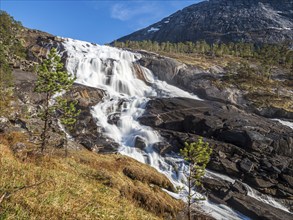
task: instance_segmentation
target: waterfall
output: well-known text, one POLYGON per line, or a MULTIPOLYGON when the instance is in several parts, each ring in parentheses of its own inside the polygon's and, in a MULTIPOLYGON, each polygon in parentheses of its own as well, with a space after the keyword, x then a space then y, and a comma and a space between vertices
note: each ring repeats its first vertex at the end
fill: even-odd
MULTIPOLYGON (((86 42, 69 39, 64 39, 63 45, 67 53, 66 67, 69 73, 76 76, 76 82, 88 86, 102 89, 107 93, 102 101, 92 108, 91 112, 93 116, 97 121, 97 125, 102 128, 104 134, 118 143, 120 147, 118 151, 122 154, 129 156, 143 163, 149 164, 168 177, 175 187, 188 188, 182 183, 187 180, 184 174, 189 168, 182 158, 177 155, 170 155, 163 157, 156 152, 153 148, 154 144, 163 141, 162 137, 154 130, 150 127, 142 125, 138 122, 138 118, 143 115, 146 104, 153 97, 165 98, 172 97, 184 97, 201 100, 197 96, 186 92, 176 87, 159 80, 153 75, 151 71, 135 63, 142 56, 131 52, 107 46, 100 46, 86 42), (136 148, 135 144, 138 139, 145 144, 143 149, 136 148), (120 119, 115 123, 110 122, 113 117, 117 117, 120 119), (143 76, 138 76, 137 72, 134 68, 138 68, 143 76)), ((201 202, 201 207, 217 219, 249 219, 226 206, 213 204, 208 201, 201 202)), ((176 194, 169 192, 174 197, 184 197, 184 191, 180 194, 176 194)), ((215 178, 215 174, 208 173, 215 178)))

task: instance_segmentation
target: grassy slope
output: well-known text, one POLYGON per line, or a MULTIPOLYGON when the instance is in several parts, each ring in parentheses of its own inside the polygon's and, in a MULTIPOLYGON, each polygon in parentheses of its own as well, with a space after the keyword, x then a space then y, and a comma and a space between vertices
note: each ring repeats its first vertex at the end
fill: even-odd
MULTIPOLYGON (((152 168, 138 162, 134 160, 121 155, 101 155, 82 150, 80 151, 70 151, 68 157, 64 158, 64 152, 56 150, 48 156, 40 157, 28 149, 15 155, 8 145, 12 146, 19 142, 23 143, 26 139, 23 134, 15 133, 0 137, 0 182, 0 199, 3 195, 7 195, 0 204, 0 219, 121 219, 160 219, 164 217, 173 215, 182 207, 182 203, 172 198, 160 189, 161 186, 171 187, 170 182, 162 175, 158 173, 152 168)), ((24 144, 29 148, 29 143, 24 144)))
MULTIPOLYGON (((246 98, 250 101, 257 107, 270 107, 282 108, 290 112, 293 112, 293 97, 289 94, 283 94, 282 91, 278 94, 278 91, 284 89, 282 90, 292 91, 292 82, 288 79, 283 81, 279 80, 275 80, 269 79, 263 76, 256 75, 248 78, 241 78, 237 76, 233 78, 224 78, 220 80, 215 81, 214 84, 219 88, 231 87, 235 86, 246 93, 246 98)), ((239 62, 248 62, 244 58, 227 55, 220 57, 213 57, 213 58, 201 55, 191 54, 180 54, 163 52, 159 52, 159 54, 168 57, 178 60, 178 61, 189 65, 193 65, 201 68, 207 70, 215 66, 226 67, 228 63, 239 62)), ((263 65, 257 61, 250 60, 249 63, 259 68, 263 65)), ((273 67, 276 69, 279 67, 273 67)), ((289 70, 285 70, 286 72, 289 70)))
POLYGON ((178 61, 189 65, 193 65, 201 68, 205 70, 207 70, 214 66, 220 66, 224 67, 225 66, 230 62, 238 62, 242 60, 241 58, 233 56, 228 55, 223 58, 224 57, 210 57, 202 55, 196 54, 192 54, 174 53, 162 52, 158 52, 158 54, 178 60, 178 61))

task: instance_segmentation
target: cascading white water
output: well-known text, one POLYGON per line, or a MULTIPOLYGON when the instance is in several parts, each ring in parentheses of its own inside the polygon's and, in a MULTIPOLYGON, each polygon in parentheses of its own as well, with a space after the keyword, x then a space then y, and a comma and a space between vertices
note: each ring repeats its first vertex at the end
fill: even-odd
MULTIPOLYGON (((155 78, 149 69, 139 66, 147 83, 137 77, 135 73, 133 63, 140 58, 140 55, 107 46, 100 46, 81 41, 69 39, 64 39, 64 46, 68 56, 66 66, 68 72, 76 76, 76 82, 87 86, 94 87, 105 90, 106 94, 102 101, 95 106, 92 110, 92 114, 97 120, 98 126, 102 128, 105 135, 112 139, 120 145, 119 152, 134 158, 139 161, 150 165, 154 167, 160 172, 166 175, 175 186, 186 187, 182 182, 186 181, 184 174, 189 168, 183 160, 183 159, 175 155, 171 157, 161 157, 153 148, 153 144, 162 141, 162 137, 155 131, 151 128, 140 124, 137 119, 144 113, 144 109, 148 101, 153 97, 186 97, 196 99, 200 98, 168 84, 155 78), (142 150, 135 147, 135 142, 138 137, 145 143, 145 148, 142 150), (116 123, 110 123, 110 119, 117 116, 120 118, 116 123)), ((225 206, 213 204, 205 200, 202 204, 203 209, 217 219, 250 219, 225 206)))
POLYGON ((285 211, 290 213, 290 211, 284 206, 276 201, 276 200, 269 196, 261 193, 258 191, 252 188, 248 185, 244 183, 243 184, 248 192, 248 196, 249 196, 256 199, 257 200, 270 205, 276 208, 281 209, 285 211))
POLYGON ((286 121, 278 119, 273 119, 271 120, 277 121, 286 126, 291 127, 289 128, 293 129, 293 122, 286 121))
MULTIPOLYGON (((257 200, 270 205, 276 208, 281 209, 285 211, 290 213, 290 211, 283 205, 278 202, 273 198, 270 196, 264 194, 254 189, 248 185, 242 182, 243 185, 247 191, 247 195, 257 200)), ((214 179, 220 179, 224 180, 233 184, 235 183, 235 179, 233 179, 224 175, 208 170, 206 172, 206 177, 214 179)))

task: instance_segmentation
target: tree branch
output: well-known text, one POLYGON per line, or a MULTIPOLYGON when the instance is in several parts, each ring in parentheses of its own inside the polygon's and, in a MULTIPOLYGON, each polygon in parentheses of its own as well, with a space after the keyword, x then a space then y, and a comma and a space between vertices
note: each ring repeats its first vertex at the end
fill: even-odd
POLYGON ((19 187, 15 187, 15 188, 12 192, 8 193, 10 192, 3 192, 5 193, 1 196, 0 201, 0 205, 4 200, 5 199, 9 198, 12 194, 13 194, 24 189, 30 188, 41 185, 42 184, 46 181, 44 179, 44 181, 34 184, 26 186, 19 187))

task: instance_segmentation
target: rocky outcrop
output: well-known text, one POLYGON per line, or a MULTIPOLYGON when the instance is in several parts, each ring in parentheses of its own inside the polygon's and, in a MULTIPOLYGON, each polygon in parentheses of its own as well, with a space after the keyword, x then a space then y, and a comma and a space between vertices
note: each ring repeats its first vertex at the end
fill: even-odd
POLYGON ((293 40, 293 23, 292 14, 293 2, 289 0, 282 1, 272 0, 249 0, 211 0, 198 3, 185 8, 161 20, 161 21, 119 39, 116 41, 139 41, 148 40, 160 42, 178 42, 206 40, 208 42, 242 42, 267 43, 277 43, 293 40))
MULTIPOLYGON (((191 142, 196 140, 200 136, 204 136, 214 149, 211 161, 208 166, 209 169, 229 176, 240 180, 261 192, 282 200, 290 206, 292 205, 292 191, 291 187, 293 164, 292 158, 293 152, 293 131, 288 127, 284 126, 277 122, 263 118, 259 116, 247 113, 239 109, 234 106, 216 102, 200 101, 183 98, 172 98, 168 99, 159 99, 151 100, 147 105, 145 114, 140 119, 140 123, 156 128, 164 138, 167 144, 162 144, 155 147, 158 152, 164 155, 179 151, 184 145, 186 141, 191 142)), ((206 187, 211 191, 214 187, 206 183, 206 187)), ((251 204, 248 208, 254 206, 253 200, 244 203, 251 204)), ((234 201, 244 200, 241 196, 234 201)), ((220 192, 224 187, 219 187, 220 192)), ((231 185, 227 189, 231 190, 231 185)))
POLYGON ((217 80, 221 79, 224 70, 217 70, 221 72, 212 73, 213 71, 203 69, 199 67, 195 66, 187 65, 170 58, 161 56, 151 53, 139 51, 144 56, 138 61, 141 65, 146 67, 152 71, 159 79, 181 88, 197 95, 201 98, 205 99, 238 105, 245 105, 248 103, 243 98, 244 93, 236 88, 218 88, 213 82, 217 80))
POLYGON ((48 50, 53 46, 57 47, 58 43, 62 42, 62 39, 55 36, 51 34, 37 30, 35 30, 24 28, 21 34, 21 38, 23 39, 25 48, 26 48, 27 52, 27 56, 28 60, 36 62, 38 62, 42 59, 46 57, 48 50))
POLYGON ((118 148, 118 144, 112 140, 106 137, 102 133, 102 128, 99 128, 91 113, 91 108, 101 101, 104 96, 104 91, 94 88, 83 86, 84 85, 75 84, 71 90, 64 96, 72 100, 76 100, 78 102, 77 107, 81 112, 77 119, 77 123, 75 124, 74 129, 70 133, 75 140, 89 150, 97 152, 106 153, 111 153, 116 152, 118 148))
MULTIPOLYGON (((267 105, 257 106, 258 97, 249 99, 248 97, 251 93, 251 91, 239 88, 237 85, 227 82, 226 77, 226 69, 219 66, 206 70, 196 66, 188 65, 173 59, 156 54, 143 51, 137 51, 143 55, 141 59, 138 62, 143 66, 151 70, 159 79, 167 82, 184 90, 195 94, 201 98, 207 100, 220 102, 233 105, 244 110, 269 118, 281 118, 293 120, 293 110, 291 104, 293 101, 293 93, 290 86, 282 86, 282 96, 278 97, 289 104, 284 105, 290 106, 286 109, 279 107, 275 107, 273 101, 269 100, 268 101, 267 105)), ((279 69, 272 73, 272 78, 276 78, 275 84, 279 84, 283 82, 288 82, 293 81, 281 70, 279 69)), ((261 95, 270 97, 270 90, 276 91, 276 87, 272 87, 266 91, 261 95)), ((257 89, 254 85, 251 85, 252 88, 257 89)))
POLYGON ((237 180, 233 183, 222 180, 210 178, 205 178, 204 182, 204 186, 209 189, 208 196, 211 201, 228 205, 234 209, 238 210, 245 215, 254 219, 269 219, 267 220, 274 219, 278 220, 287 219, 291 219, 292 215, 284 210, 278 209, 268 204, 260 202, 254 198, 246 195, 248 194, 247 187, 237 180))
POLYGON ((257 200, 247 196, 246 195, 236 194, 231 197, 227 202, 230 206, 240 211, 240 212, 245 214, 253 219, 260 219, 261 215, 261 219, 268 220, 274 219, 276 220, 291 219, 293 216, 289 213, 285 211, 272 207, 271 205, 265 204, 257 200))
MULTIPOLYGON (((101 129, 97 125, 91 114, 91 108, 101 101, 104 95, 104 91, 94 88, 84 86, 78 84, 74 84, 73 88, 64 96, 70 100, 75 100, 78 102, 77 107, 81 112, 77 119, 74 129, 69 134, 74 138, 75 142, 91 151, 107 153, 112 153, 117 151, 118 145, 112 140, 104 136, 101 129)), ((16 99, 13 105, 14 111, 9 116, 14 124, 18 123, 20 127, 27 130, 37 142, 37 136, 40 136, 40 129, 44 123, 36 116, 41 103, 44 99, 44 95, 34 92, 34 83, 36 79, 36 74, 19 70, 14 70, 15 93, 16 99)), ((64 141, 63 132, 57 132, 61 129, 55 120, 53 127, 57 131, 50 134, 53 145, 56 146, 61 147, 64 141)), ((4 123, 2 127, 7 130, 9 127, 9 123, 4 123)))
POLYGON ((19 34, 18 38, 20 39, 24 47, 26 55, 26 59, 11 59, 10 61, 14 69, 18 69, 22 71, 31 72, 33 72, 37 63, 39 63, 42 59, 46 58, 46 56, 48 52, 52 47, 56 47, 60 50, 62 50, 60 42, 62 42, 62 39, 48 33, 37 30, 27 29, 29 28, 23 28, 19 34))

